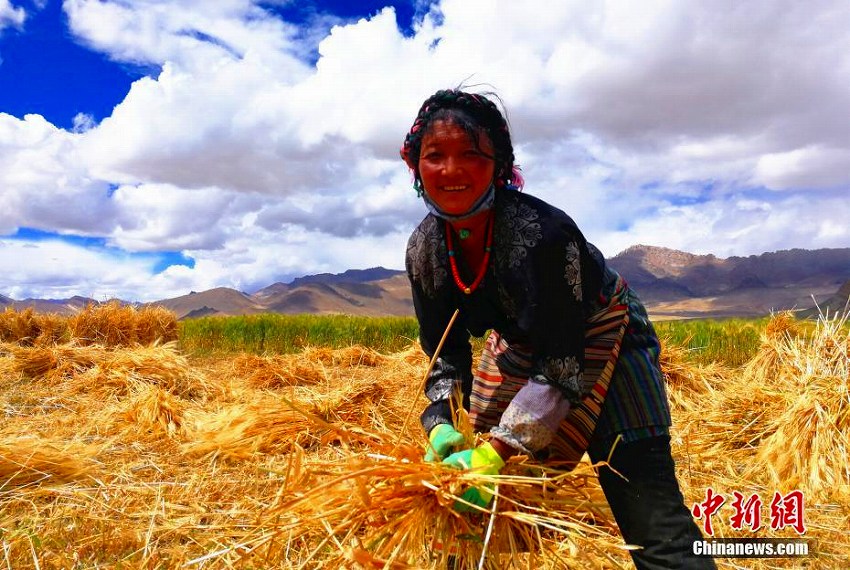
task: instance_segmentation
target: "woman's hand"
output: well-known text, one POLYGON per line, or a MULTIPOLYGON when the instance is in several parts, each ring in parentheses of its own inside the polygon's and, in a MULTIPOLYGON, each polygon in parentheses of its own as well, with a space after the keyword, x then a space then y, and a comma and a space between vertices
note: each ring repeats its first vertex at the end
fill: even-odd
POLYGON ((429 432, 429 445, 425 457, 425 461, 430 462, 434 462, 443 460, 453 451, 464 444, 464 436, 459 432, 450 424, 438 424, 429 432))
MULTIPOLYGON (((489 441, 477 447, 458 452, 451 455, 444 460, 444 464, 460 469, 471 470, 478 474, 497 475, 504 466, 506 462, 489 441)), ((470 504, 483 508, 488 505, 493 496, 493 489, 486 485, 470 486, 464 491, 459 500, 455 502, 454 509, 459 512, 463 512, 473 510, 470 504)))

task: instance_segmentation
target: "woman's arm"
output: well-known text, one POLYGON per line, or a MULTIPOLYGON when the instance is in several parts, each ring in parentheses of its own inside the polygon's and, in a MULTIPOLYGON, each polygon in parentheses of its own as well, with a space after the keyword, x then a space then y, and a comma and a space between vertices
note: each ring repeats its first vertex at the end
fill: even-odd
MULTIPOLYGON (((420 330, 419 335, 422 349, 429 358, 433 357, 454 312, 454 303, 447 287, 448 274, 441 259, 444 254, 441 227, 427 217, 414 232, 409 240, 406 256, 406 267, 411 286, 413 303, 420 330)), ((425 383, 425 394, 431 402, 420 417, 426 433, 440 423, 453 424, 452 400, 455 389, 459 389, 463 397, 463 404, 468 410, 472 381, 472 362, 471 347, 464 319, 461 315, 454 323, 425 383)))
POLYGON ((534 304, 529 335, 531 340, 532 368, 529 381, 515 396, 503 414, 499 425, 491 431, 502 446, 526 453, 533 454, 547 447, 562 421, 585 394, 587 388, 583 385, 585 312, 583 305, 585 295, 594 288, 592 283, 585 283, 585 276, 593 275, 592 259, 579 232, 571 226, 563 226, 563 231, 548 235, 533 252, 530 267, 534 273, 535 293, 531 300, 534 304))

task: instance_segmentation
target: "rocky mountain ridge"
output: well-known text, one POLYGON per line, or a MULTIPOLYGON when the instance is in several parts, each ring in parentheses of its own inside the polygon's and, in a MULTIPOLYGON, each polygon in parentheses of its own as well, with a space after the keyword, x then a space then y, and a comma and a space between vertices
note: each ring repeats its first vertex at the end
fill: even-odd
MULTIPOLYGON (((699 255, 660 247, 637 245, 609 258, 609 263, 622 274, 647 305, 653 318, 756 316, 779 310, 807 309, 819 301, 841 306, 841 295, 850 282, 850 248, 809 250, 792 249, 744 257, 719 258, 713 255, 699 255)), ((340 274, 323 274, 300 277, 289 283, 275 283, 250 294, 222 287, 154 302, 175 312, 180 319, 214 315, 240 315, 266 312, 287 313, 342 313, 367 316, 412 315, 413 309, 407 277, 402 271, 376 267, 362 270, 349 270, 340 274)), ((41 312, 72 313, 95 301, 82 297, 60 300, 27 299, 18 302, 0 294, 0 307, 24 308, 30 306, 41 312)))

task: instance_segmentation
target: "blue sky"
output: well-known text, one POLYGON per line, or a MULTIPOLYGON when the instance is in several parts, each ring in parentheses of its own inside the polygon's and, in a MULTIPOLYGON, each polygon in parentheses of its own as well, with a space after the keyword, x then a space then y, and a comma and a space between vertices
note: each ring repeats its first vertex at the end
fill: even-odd
POLYGON ((750 3, 578 2, 561 5, 543 1, 463 0, 388 2, 309 2, 230 0, 0 0, 0 276, 0 294, 16 298, 82 296, 153 300, 224 285, 248 292, 305 274, 377 266, 402 268, 405 239, 424 212, 396 151, 421 101, 436 89, 465 83, 498 92, 509 114, 518 159, 527 180, 526 191, 549 200, 572 215, 588 237, 610 256, 637 242, 726 257, 792 248, 850 247, 850 127, 844 117, 850 116, 850 5, 843 1, 750 3))
POLYGON ((145 74, 146 70, 110 62, 104 55, 90 50, 75 42, 68 31, 60 2, 48 2, 42 10, 32 3, 20 5, 31 9, 21 29, 7 28, 0 40, 2 63, 0 67, 0 108, 5 112, 20 118, 27 114, 40 114, 54 125, 67 129, 73 128, 73 118, 79 113, 86 113, 98 121, 110 115, 113 108, 124 98, 132 82, 145 74))

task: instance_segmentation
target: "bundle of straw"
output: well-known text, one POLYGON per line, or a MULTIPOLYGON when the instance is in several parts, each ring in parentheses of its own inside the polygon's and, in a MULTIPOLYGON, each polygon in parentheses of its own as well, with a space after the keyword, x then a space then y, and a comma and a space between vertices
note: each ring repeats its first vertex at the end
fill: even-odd
POLYGON ((61 315, 53 313, 35 313, 32 307, 17 311, 11 307, 7 307, 5 311, 0 314, 0 342, 7 342, 16 343, 25 346, 47 346, 59 343, 68 338, 67 318, 61 315))
POLYGON ((248 385, 256 389, 272 389, 276 388, 315 384, 327 381, 327 374, 324 366, 298 356, 290 355, 259 356, 248 354, 242 354, 233 359, 233 375, 243 378, 248 385))
POLYGON ((92 460, 100 450, 95 446, 46 441, 24 436, 25 437, 4 437, 0 442, 0 490, 4 490, 43 483, 76 481, 94 472, 95 464, 92 460))
POLYGON ((87 371, 95 366, 107 356, 107 352, 103 348, 95 346, 89 346, 85 347, 70 345, 40 346, 26 346, 6 345, 6 349, 13 359, 13 369, 27 378, 36 379, 42 379, 52 382, 64 380, 87 371))
POLYGON ((209 384, 201 373, 190 366, 186 357, 177 351, 176 342, 163 345, 138 346, 121 350, 103 348, 98 346, 58 347, 54 350, 62 352, 70 362, 79 363, 83 358, 87 366, 60 367, 50 374, 49 379, 61 380, 60 391, 70 396, 87 393, 98 394, 104 399, 107 395, 120 397, 129 393, 134 383, 145 383, 156 386, 181 397, 196 398, 206 394, 209 384), (63 376, 58 376, 59 371, 64 371, 63 376))
POLYGON ((108 347, 131 346, 139 344, 149 344, 155 342, 168 342, 177 340, 177 332, 176 315, 161 307, 148 307, 138 310, 129 305, 123 305, 115 300, 104 304, 91 304, 68 320, 68 327, 72 338, 82 345, 95 344, 108 347))
POLYGON ((98 380, 108 384, 120 386, 132 381, 145 382, 159 387, 173 394, 185 397, 194 397, 204 393, 207 388, 207 382, 203 375, 192 369, 187 358, 178 349, 175 341, 164 344, 155 344, 144 346, 136 346, 131 349, 108 351, 106 355, 98 364, 98 380))
POLYGON ((372 367, 379 366, 385 363, 387 358, 376 351, 359 345, 353 345, 348 347, 337 349, 331 349, 323 347, 306 347, 302 353, 302 357, 308 360, 320 362, 327 365, 340 367, 355 366, 367 366, 372 367))
POLYGON ((454 470, 441 464, 423 463, 421 446, 406 444, 393 447, 374 448, 376 453, 341 454, 332 460, 311 462, 296 469, 301 477, 288 477, 282 501, 263 514, 266 519, 281 520, 274 534, 265 534, 246 541, 255 556, 280 540, 305 542, 309 537, 324 536, 324 540, 313 539, 312 548, 302 561, 344 568, 346 561, 402 568, 445 567, 451 556, 458 568, 504 568, 523 559, 530 567, 557 562, 559 566, 598 561, 598 557, 625 560, 617 534, 589 464, 569 474, 541 467, 510 462, 501 475, 490 476, 454 470), (460 514, 453 506, 468 485, 491 485, 497 492, 491 508, 460 514), (382 455, 380 451, 393 451, 396 456, 382 455))
POLYGON ((763 428, 767 435, 759 449, 758 460, 768 465, 774 483, 785 488, 798 488, 817 498, 825 498, 850 491, 850 454, 848 448, 850 433, 850 336, 846 313, 829 318, 821 315, 813 334, 806 336, 785 336, 780 338, 771 349, 777 353, 777 365, 773 371, 787 398, 763 428))
POLYGON ((191 455, 213 456, 236 460, 247 460, 258 454, 284 454, 295 448, 313 448, 334 443, 364 440, 363 434, 356 429, 326 418, 333 407, 324 402, 320 403, 288 400, 280 396, 267 395, 250 403, 239 403, 226 406, 216 412, 196 417, 187 434, 187 442, 183 447, 184 453, 191 455))
POLYGON ((774 382, 775 377, 774 372, 780 365, 781 358, 780 347, 787 342, 804 334, 803 329, 790 312, 786 311, 773 315, 766 325, 760 336, 760 347, 755 356, 744 365, 743 376, 749 381, 762 384, 774 382))
POLYGON ((147 305, 138 310, 135 318, 136 340, 139 344, 146 345, 157 343, 167 343, 178 340, 178 330, 177 319, 175 313, 159 305, 147 305))
POLYGON ((39 329, 34 312, 32 308, 28 308, 22 311, 17 311, 12 307, 7 307, 0 315, 0 341, 18 343, 24 345, 32 345, 35 339, 39 334, 39 329))
POLYGON ((374 427, 383 422, 381 409, 389 390, 386 386, 377 380, 371 378, 355 379, 346 378, 341 386, 329 385, 327 395, 314 395, 310 399, 313 412, 321 418, 327 421, 341 421, 351 426, 374 427))
POLYGON ((124 421, 129 423, 132 433, 144 440, 150 438, 159 439, 163 437, 168 438, 176 438, 183 432, 184 416, 188 408, 187 403, 170 393, 156 386, 136 382, 133 387, 131 397, 123 402, 124 412, 121 416, 124 421))

